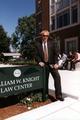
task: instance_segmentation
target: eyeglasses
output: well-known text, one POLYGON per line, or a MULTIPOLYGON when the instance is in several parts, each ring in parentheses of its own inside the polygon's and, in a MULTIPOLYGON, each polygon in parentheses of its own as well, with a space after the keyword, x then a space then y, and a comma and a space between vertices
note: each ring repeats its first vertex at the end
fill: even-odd
POLYGON ((50 35, 41 35, 44 37, 48 37, 50 35))

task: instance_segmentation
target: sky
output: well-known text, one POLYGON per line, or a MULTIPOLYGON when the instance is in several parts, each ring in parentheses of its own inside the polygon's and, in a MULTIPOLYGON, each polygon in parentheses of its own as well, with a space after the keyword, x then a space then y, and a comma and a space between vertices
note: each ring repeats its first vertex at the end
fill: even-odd
POLYGON ((2 25, 4 29, 8 34, 8 36, 12 36, 11 35, 15 30, 16 25, 17 27, 18 22, 18 18, 25 16, 28 16, 35 12, 35 0, 0 0, 0 25, 2 25))

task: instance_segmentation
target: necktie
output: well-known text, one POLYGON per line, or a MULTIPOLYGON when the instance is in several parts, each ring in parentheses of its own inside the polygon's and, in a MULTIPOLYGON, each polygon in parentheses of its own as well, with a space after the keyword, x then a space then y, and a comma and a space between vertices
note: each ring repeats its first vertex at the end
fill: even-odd
POLYGON ((48 50, 46 42, 44 42, 44 61, 47 62, 48 62, 48 50))

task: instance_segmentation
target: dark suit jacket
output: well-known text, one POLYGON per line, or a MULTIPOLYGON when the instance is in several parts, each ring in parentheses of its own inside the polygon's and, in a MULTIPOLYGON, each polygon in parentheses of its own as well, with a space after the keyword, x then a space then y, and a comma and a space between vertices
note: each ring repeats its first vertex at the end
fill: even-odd
MULTIPOLYGON (((54 41, 53 40, 49 40, 47 41, 48 47, 48 60, 49 64, 53 64, 58 63, 58 50, 56 45, 54 41)), ((42 45, 42 40, 40 40, 34 44, 36 45, 35 48, 36 48, 35 51, 36 55, 35 56, 35 60, 39 63, 40 62, 44 62, 44 55, 42 45)))

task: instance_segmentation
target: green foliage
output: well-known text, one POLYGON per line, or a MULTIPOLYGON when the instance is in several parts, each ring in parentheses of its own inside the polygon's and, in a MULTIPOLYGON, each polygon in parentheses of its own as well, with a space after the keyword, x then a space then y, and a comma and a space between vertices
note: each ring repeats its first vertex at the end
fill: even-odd
POLYGON ((17 60, 19 59, 13 61, 9 60, 8 59, 8 64, 17 65, 36 65, 36 64, 35 60, 30 60, 29 61, 27 60, 22 59, 24 60, 17 60))
POLYGON ((9 41, 10 43, 10 38, 8 37, 6 32, 5 32, 3 27, 2 26, 1 24, 0 27, 0 53, 3 52, 9 52, 9 43, 10 45, 9 41))
POLYGON ((18 34, 14 33, 13 32, 12 37, 11 43, 14 50, 15 48, 15 51, 17 47, 18 49, 18 44, 19 44, 18 40, 19 40, 17 35, 18 34))
POLYGON ((35 32, 36 24, 35 15, 34 14, 28 17, 26 16, 18 19, 18 24, 16 28, 15 32, 12 36, 13 40, 12 38, 13 43, 12 41, 13 45, 13 47, 17 48, 15 47, 17 47, 22 54, 22 55, 25 59, 26 56, 28 59, 33 59, 34 53, 34 44, 35 32))
POLYGON ((35 51, 34 42, 30 42, 32 43, 28 43, 22 46, 21 51, 22 56, 23 58, 27 58, 29 60, 33 60, 34 59, 35 51))
POLYGON ((10 43, 10 39, 7 35, 7 34, 4 30, 3 26, 1 24, 0 26, 0 62, 2 62, 7 61, 7 57, 6 59, 2 54, 4 52, 9 52, 10 51, 9 48, 10 43))
POLYGON ((36 93, 31 93, 28 95, 26 96, 28 97, 25 97, 21 100, 19 101, 22 103, 26 105, 27 105, 27 106, 32 108, 32 103, 35 102, 42 102, 42 93, 40 92, 34 92, 36 93))

